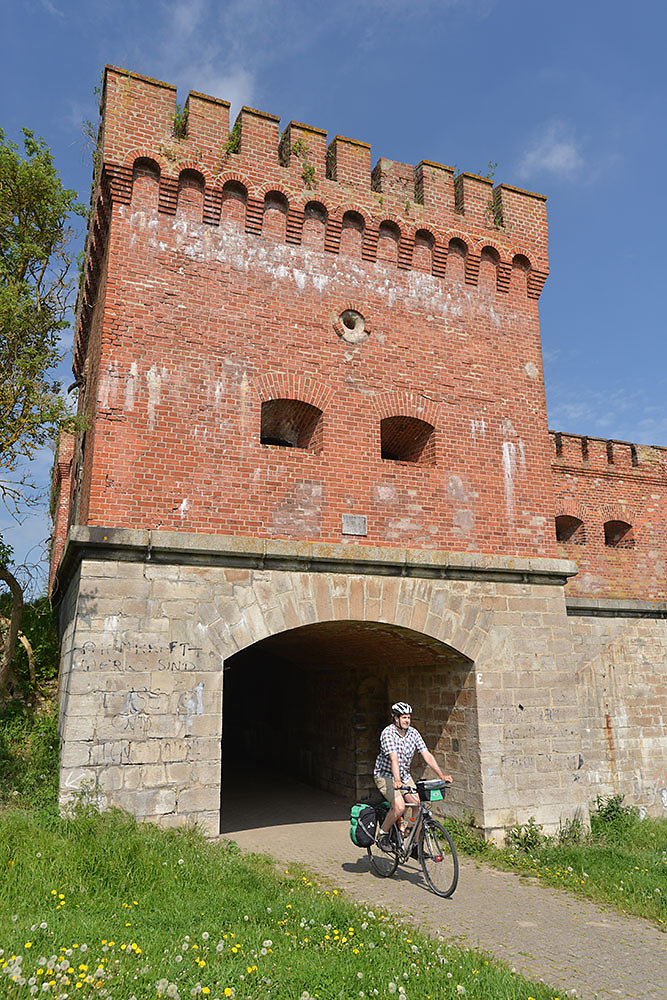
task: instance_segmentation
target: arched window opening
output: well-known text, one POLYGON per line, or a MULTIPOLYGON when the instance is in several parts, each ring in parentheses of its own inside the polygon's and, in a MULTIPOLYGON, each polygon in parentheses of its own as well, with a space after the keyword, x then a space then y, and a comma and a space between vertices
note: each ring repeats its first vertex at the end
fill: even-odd
POLYGON ((555 518, 555 522, 556 538, 558 542, 581 545, 586 543, 584 523, 579 518, 569 515, 560 515, 555 518))
POLYGON ((266 445, 303 449, 316 452, 320 451, 322 440, 322 411, 314 406, 299 400, 282 398, 269 400, 262 403, 261 412, 261 444, 266 445))
POLYGON ((230 180, 225 183, 222 190, 221 222, 231 228, 242 228, 245 222, 248 193, 244 185, 236 180, 230 180))
POLYGON ((454 238, 449 241, 448 247, 447 264, 447 272, 448 278, 457 281, 464 281, 465 277, 465 260, 468 249, 464 241, 458 238, 454 238))
POLYGON ((497 250, 493 247, 487 246, 482 249, 480 257, 479 287, 494 291, 497 286, 497 268, 500 260, 500 256, 497 250))
POLYGON ((343 229, 352 229, 361 233, 364 231, 365 225, 363 217, 358 212, 350 210, 346 212, 343 217, 342 224, 343 229))
POLYGON ((397 224, 390 221, 383 221, 379 227, 379 232, 377 252, 377 258, 396 263, 398 255, 398 245, 400 238, 400 230, 397 224))
POLYGON ((203 176, 195 170, 187 169, 180 172, 178 187, 178 214, 183 214, 196 221, 202 221, 205 182, 203 176))
POLYGON ((138 158, 133 165, 132 205, 137 208, 150 209, 157 209, 159 196, 160 167, 155 161, 149 158, 138 158))
POLYGON ((313 201, 306 204, 304 211, 304 223, 302 240, 305 245, 323 247, 324 243, 328 213, 326 207, 319 202, 313 201))
POLYGON ((512 262, 512 266, 519 269, 527 274, 531 270, 531 266, 530 262, 526 256, 522 254, 518 254, 514 256, 512 262))
POLYGON ((264 204, 263 234, 273 237, 280 240, 284 240, 286 236, 286 224, 288 209, 288 203, 287 199, 281 192, 275 191, 270 191, 265 195, 264 204))
POLYGON ((365 226, 364 218, 357 212, 350 210, 345 213, 342 220, 341 245, 340 243, 341 252, 346 252, 356 256, 360 256, 365 226))
POLYGON ((634 548, 635 542, 632 526, 628 523, 620 520, 611 520, 604 523, 605 546, 617 548, 634 548))
POLYGON ((415 233, 412 264, 413 268, 430 274, 432 270, 432 253, 435 242, 434 236, 428 230, 420 229, 415 233))
POLYGON ((435 465, 435 429, 431 424, 417 418, 401 415, 395 415, 381 420, 381 456, 384 460, 407 462, 423 465, 435 465))

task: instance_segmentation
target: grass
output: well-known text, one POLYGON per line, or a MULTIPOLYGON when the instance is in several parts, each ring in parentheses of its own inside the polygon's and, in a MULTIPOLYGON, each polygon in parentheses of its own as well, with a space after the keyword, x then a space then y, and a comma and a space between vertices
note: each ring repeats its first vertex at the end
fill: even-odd
POLYGON ((235 844, 212 844, 195 830, 170 831, 139 823, 120 811, 99 814, 82 806, 74 816, 61 819, 56 808, 57 747, 55 710, 44 705, 40 712, 15 705, 6 708, 0 729, 0 953, 0 997, 19 1000, 36 995, 68 1000, 95 996, 111 1000, 135 1000, 236 997, 251 1000, 307 1000, 311 998, 375 998, 403 1000, 555 1000, 557 994, 542 984, 533 984, 490 957, 436 940, 383 912, 354 904, 299 871, 277 871, 271 858, 242 855, 235 844))
POLYGON ((194 831, 164 831, 117 812, 101 815, 83 810, 73 818, 61 819, 52 812, 11 810, 0 812, 0 889, 4 903, 0 917, 0 995, 12 1000, 37 993, 59 998, 97 996, 126 1000, 158 997, 265 998, 389 998, 495 1000, 554 1000, 554 991, 526 980, 478 952, 451 947, 425 935, 382 912, 355 905, 301 873, 277 872, 272 861, 260 856, 243 856, 235 845, 210 844, 194 831))
POLYGON ((481 840, 469 824, 454 820, 445 820, 459 852, 486 861, 499 868, 513 871, 586 897, 596 902, 610 904, 627 913, 651 919, 664 929, 667 921, 667 820, 656 818, 639 819, 638 811, 623 805, 620 795, 600 800, 591 814, 591 828, 588 832, 576 820, 563 829, 558 837, 545 837, 534 822, 510 831, 507 846, 501 848, 481 840))

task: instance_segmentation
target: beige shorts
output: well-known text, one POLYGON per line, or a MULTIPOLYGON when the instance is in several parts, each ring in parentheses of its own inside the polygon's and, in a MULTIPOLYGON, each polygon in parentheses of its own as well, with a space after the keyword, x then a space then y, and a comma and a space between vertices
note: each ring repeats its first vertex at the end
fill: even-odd
MULTIPOLYGON (((392 803, 396 794, 393 784, 393 776, 378 775, 374 777, 375 784, 388 803, 392 803)), ((415 787, 415 781, 411 777, 403 783, 415 787)), ((404 798, 406 793, 401 793, 404 798)))

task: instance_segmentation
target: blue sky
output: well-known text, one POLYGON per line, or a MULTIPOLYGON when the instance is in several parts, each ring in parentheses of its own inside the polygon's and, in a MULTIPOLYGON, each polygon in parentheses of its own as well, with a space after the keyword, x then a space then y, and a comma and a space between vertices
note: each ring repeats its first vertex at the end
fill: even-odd
MULTIPOLYGON (((414 163, 425 158, 486 174, 488 162, 497 162, 494 179, 548 194, 551 273, 540 302, 549 420, 552 429, 667 446, 667 352, 663 300, 664 293, 667 139, 665 126, 667 6, 654 0, 543 3, 518 0, 248 0, 4 0, 0 6, 0 35, 4 40, 0 76, 0 126, 14 139, 25 125, 48 140, 65 183, 87 200, 91 176, 90 152, 81 121, 97 117, 94 89, 107 62, 177 84, 181 103, 191 89, 232 100, 234 114, 243 103, 280 115, 285 125, 291 118, 372 143, 373 162, 381 156, 414 163)), ((17 527, 0 511, 0 525, 22 559, 50 530, 44 512, 17 527)), ((51 457, 45 454, 34 465, 36 480, 46 483, 51 457)), ((63 363, 63 382, 70 382, 70 358, 63 363)))

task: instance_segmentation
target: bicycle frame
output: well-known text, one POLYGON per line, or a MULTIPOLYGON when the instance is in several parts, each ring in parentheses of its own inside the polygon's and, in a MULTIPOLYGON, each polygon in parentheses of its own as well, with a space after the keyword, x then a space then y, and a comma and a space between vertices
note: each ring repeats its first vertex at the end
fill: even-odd
MULTIPOLYGON (((428 820, 432 818, 432 814, 426 803, 420 800, 418 804, 406 803, 406 810, 410 808, 419 808, 419 813, 414 825, 413 823, 407 837, 404 839, 397 822, 393 823, 391 830, 395 833, 399 850, 399 860, 402 864, 409 859, 413 847, 416 843, 417 838, 422 825, 424 825, 426 835, 428 828, 428 820)), ((410 788, 406 786, 399 789, 402 792, 406 792, 417 795, 417 789, 410 788)))

